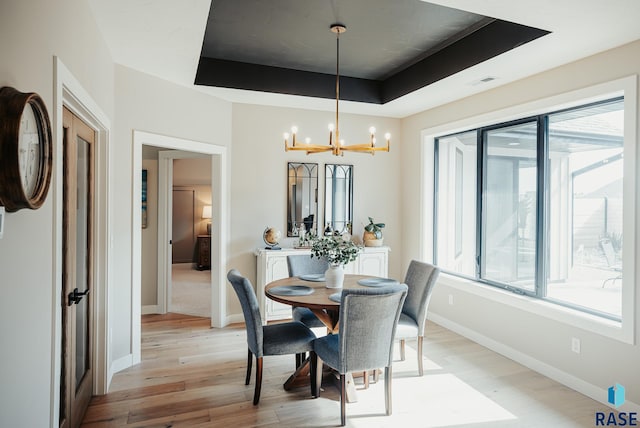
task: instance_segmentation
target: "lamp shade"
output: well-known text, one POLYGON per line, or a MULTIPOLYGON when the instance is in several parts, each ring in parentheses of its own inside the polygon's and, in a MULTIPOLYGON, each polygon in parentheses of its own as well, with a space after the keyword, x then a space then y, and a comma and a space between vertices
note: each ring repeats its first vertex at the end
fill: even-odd
POLYGON ((210 205, 206 205, 204 206, 203 207, 202 214, 202 218, 204 219, 208 219, 212 218, 212 206, 210 205))

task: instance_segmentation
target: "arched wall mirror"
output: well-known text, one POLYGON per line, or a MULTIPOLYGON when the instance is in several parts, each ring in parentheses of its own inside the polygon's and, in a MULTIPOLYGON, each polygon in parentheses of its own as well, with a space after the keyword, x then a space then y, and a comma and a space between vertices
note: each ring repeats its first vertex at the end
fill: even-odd
POLYGON ((324 215, 324 234, 341 234, 345 232, 352 233, 353 211, 353 165, 325 164, 325 192, 324 215))
POLYGON ((299 232, 302 228, 307 232, 311 231, 317 235, 318 177, 318 164, 312 163, 300 163, 288 162, 288 187, 287 210, 287 236, 292 237, 299 236, 299 232))

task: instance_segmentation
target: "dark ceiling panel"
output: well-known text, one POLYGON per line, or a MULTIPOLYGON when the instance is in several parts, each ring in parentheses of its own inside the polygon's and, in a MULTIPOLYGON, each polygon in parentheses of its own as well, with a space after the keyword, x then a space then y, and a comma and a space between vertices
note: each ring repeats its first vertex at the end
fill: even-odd
POLYGON ((401 71, 383 81, 382 94, 383 104, 414 91, 475 65, 550 33, 547 31, 500 20, 494 21, 406 69, 401 71))
MULTIPOLYGON (((223 60, 207 58, 201 58, 196 75, 195 84, 201 85, 268 92, 324 98, 335 98, 336 78, 335 74, 326 74, 223 60)), ((340 99, 345 100, 381 104, 381 82, 372 80, 340 76, 340 99)))
POLYGON ((194 84, 335 99, 336 40, 328 27, 336 21, 347 25, 347 32, 340 36, 340 99, 382 104, 430 84, 548 33, 540 30, 416 0, 304 0, 212 0, 200 61, 194 84))

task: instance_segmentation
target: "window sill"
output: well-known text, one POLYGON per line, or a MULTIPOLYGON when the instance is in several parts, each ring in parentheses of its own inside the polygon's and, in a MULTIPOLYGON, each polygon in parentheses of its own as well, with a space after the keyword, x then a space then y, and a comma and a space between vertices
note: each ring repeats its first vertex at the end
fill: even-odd
POLYGON ((613 339, 628 344, 634 344, 634 326, 631 317, 625 317, 623 312, 623 323, 615 321, 543 300, 513 293, 502 289, 471 280, 444 273, 439 276, 438 282, 446 286, 493 301, 498 302, 543 317, 613 339))

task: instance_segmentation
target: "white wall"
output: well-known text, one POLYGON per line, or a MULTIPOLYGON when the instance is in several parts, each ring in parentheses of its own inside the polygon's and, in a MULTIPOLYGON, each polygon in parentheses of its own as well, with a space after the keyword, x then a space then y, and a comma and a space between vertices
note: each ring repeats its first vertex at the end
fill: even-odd
MULTIPOLYGON (((508 351, 538 365, 554 368, 560 376, 583 386, 587 389, 604 390, 616 382, 627 386, 627 400, 640 404, 640 371, 637 366, 640 359, 640 344, 630 345, 556 321, 478 296, 466 291, 439 283, 430 304, 430 312, 458 326, 460 331, 471 336, 482 337, 508 351), (582 350, 579 355, 570 351, 571 337, 581 338, 582 350), (453 294, 455 304, 451 307, 448 303, 448 294, 453 294)), ((421 191, 420 186, 421 130, 439 126, 567 92, 640 73, 640 41, 532 77, 497 89, 406 118, 403 122, 404 148, 402 153, 403 167, 402 189, 406 189, 403 199, 402 222, 407 225, 420 223, 421 191)), ((403 263, 413 257, 420 257, 420 236, 405 228, 403 232, 403 263)), ((640 324, 640 293, 636 292, 636 342, 640 324)), ((602 401, 607 399, 605 395, 597 397, 602 401)), ((428 167, 426 173, 432 173, 428 167)))
MULTIPOLYGON (((53 354, 53 339, 55 335, 54 303, 61 293, 55 286, 53 249, 62 245, 54 240, 54 201, 62 195, 56 195, 53 184, 44 205, 38 211, 24 210, 6 215, 4 238, 0 242, 0 284, 2 291, 0 302, 0 396, 0 427, 46 427, 56 418, 53 396, 54 363, 60 357, 53 354)), ((77 0, 46 2, 36 0, 0 1, 0 86, 12 86, 21 91, 39 93, 47 106, 54 130, 60 128, 62 123, 53 123, 54 54, 58 56, 65 65, 107 115, 113 118, 113 65, 110 54, 96 27, 93 16, 85 1, 77 0)), ((56 147, 62 142, 54 141, 56 147)))
POLYGON ((114 340, 112 351, 112 360, 117 360, 132 354, 131 331, 131 312, 126 312, 121 308, 131 308, 133 284, 141 279, 131 277, 131 251, 132 233, 141 233, 131 230, 132 173, 132 131, 137 130, 224 146, 229 146, 231 142, 231 103, 170 83, 117 64, 115 68, 116 127, 112 144, 113 162, 120 173, 112 177, 113 204, 118 207, 113 213, 113 223, 112 234, 114 238, 112 281, 114 285, 110 307, 114 340))
MULTIPOLYGON (((374 155, 347 152, 342 158, 326 153, 307 155, 303 152, 285 152, 282 134, 296 124, 301 138, 308 136, 317 144, 326 144, 328 140, 327 124, 334 122, 335 113, 240 104, 233 104, 233 148, 231 170, 231 220, 229 266, 236 268, 254 283, 256 279, 256 258, 252 250, 263 246, 262 233, 267 226, 277 227, 286 237, 287 161, 319 163, 319 219, 321 224, 324 218, 322 201, 324 197, 324 165, 328 163, 354 164, 354 217, 353 234, 361 238, 368 216, 387 224, 384 230, 385 244, 391 247, 389 273, 392 277, 401 277, 405 274, 401 269, 401 232, 407 225, 402 221, 401 210, 401 164, 402 136, 400 130, 400 121, 396 119, 345 114, 340 115, 340 131, 347 144, 367 142, 369 126, 374 125, 381 134, 388 131, 392 134, 391 152, 379 152, 374 155)), ((228 287, 228 314, 239 314, 241 310, 233 290, 228 287)))

